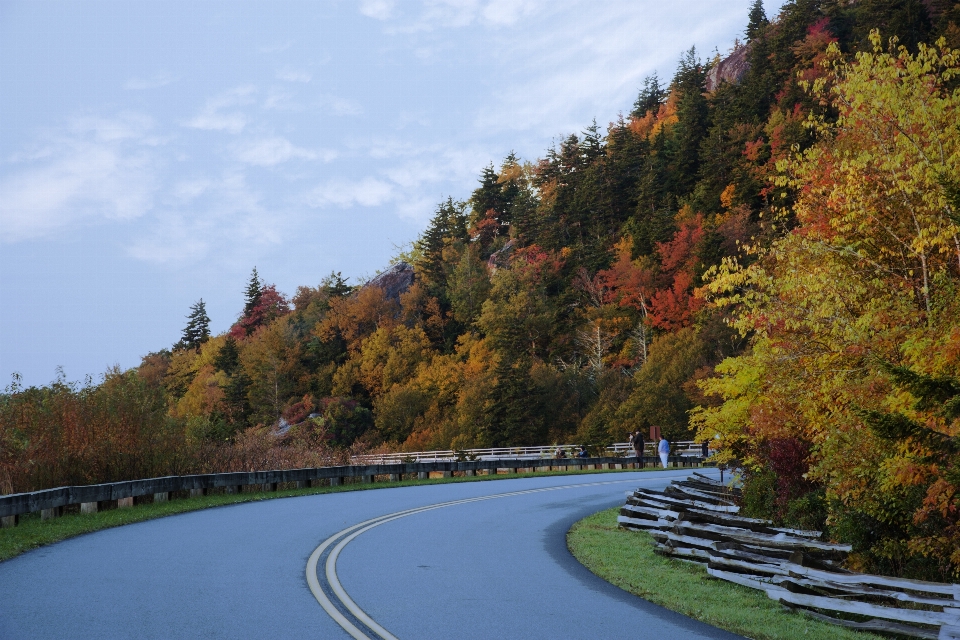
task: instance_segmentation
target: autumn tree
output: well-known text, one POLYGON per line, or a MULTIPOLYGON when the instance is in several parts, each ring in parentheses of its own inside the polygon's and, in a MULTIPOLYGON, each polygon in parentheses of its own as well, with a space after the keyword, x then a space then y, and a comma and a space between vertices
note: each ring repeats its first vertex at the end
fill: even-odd
POLYGON ((705 389, 725 399, 722 405, 698 412, 699 437, 714 440, 725 455, 736 455, 757 478, 772 471, 771 444, 792 441, 807 453, 777 474, 785 487, 801 476, 821 487, 826 499, 820 503, 839 535, 855 542, 855 561, 861 568, 942 579, 956 574, 960 537, 933 539, 923 525, 937 511, 930 506, 939 503, 947 517, 956 509, 954 478, 937 460, 930 443, 956 436, 960 424, 929 403, 920 381, 955 379, 959 369, 957 292, 960 281, 960 227, 954 217, 950 181, 960 168, 960 133, 954 125, 960 109, 960 93, 950 84, 960 68, 956 51, 921 45, 916 56, 903 47, 885 52, 875 31, 872 52, 858 53, 854 64, 844 62, 832 44, 832 77, 816 81, 810 90, 837 109, 837 119, 813 119, 821 142, 779 165, 783 173, 776 186, 799 194, 791 212, 797 224, 746 269, 727 259, 709 286, 718 303, 740 305, 734 321, 743 333, 752 335, 750 352, 718 366, 719 377, 705 383, 705 389), (905 420, 923 424, 940 436, 897 428, 905 420))

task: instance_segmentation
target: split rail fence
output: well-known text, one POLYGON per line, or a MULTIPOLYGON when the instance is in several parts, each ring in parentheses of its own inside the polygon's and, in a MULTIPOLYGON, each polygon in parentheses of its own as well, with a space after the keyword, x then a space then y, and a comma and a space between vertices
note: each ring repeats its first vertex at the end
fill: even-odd
POLYGON ((960 640, 960 585, 902 579, 851 572, 842 568, 842 563, 851 550, 850 546, 823 541, 821 532, 774 527, 770 521, 739 516, 737 502, 739 491, 698 473, 685 480, 672 482, 662 493, 640 488, 630 494, 617 519, 621 527, 648 531, 656 542, 656 551, 663 555, 705 563, 711 576, 765 592, 768 597, 809 617, 853 629, 935 640, 960 640))

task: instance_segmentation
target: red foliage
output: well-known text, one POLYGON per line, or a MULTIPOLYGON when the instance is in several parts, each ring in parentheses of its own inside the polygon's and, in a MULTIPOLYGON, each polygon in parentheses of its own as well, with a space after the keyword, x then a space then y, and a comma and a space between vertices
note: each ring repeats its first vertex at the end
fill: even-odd
POLYGON ((681 271, 674 276, 673 283, 669 288, 658 290, 650 300, 649 309, 649 319, 653 326, 669 331, 674 331, 690 325, 693 319, 693 315, 703 306, 704 300, 693 296, 693 275, 686 271, 681 271))
POLYGON ((703 306, 704 301, 693 296, 694 275, 697 264, 696 249, 704 237, 703 216, 699 214, 693 218, 684 221, 671 240, 656 245, 661 258, 661 270, 658 278, 659 287, 650 300, 649 317, 653 326, 670 331, 689 326, 693 319, 693 315, 703 306))
POLYGON ((644 312, 654 290, 654 274, 648 269, 642 267, 630 259, 630 251, 624 246, 618 253, 618 259, 609 269, 598 272, 595 280, 597 285, 603 293, 603 302, 608 303, 613 303, 623 308, 630 308, 644 312))
POLYGON ((696 259, 695 250, 698 244, 702 241, 704 234, 702 214, 697 214, 694 218, 686 220, 681 223, 680 227, 671 240, 663 243, 658 243, 656 247, 661 259, 661 269, 663 274, 670 275, 682 269, 689 269, 695 266, 696 259))
POLYGON ((501 223, 497 218, 497 212, 493 209, 488 209, 483 216, 470 230, 471 238, 485 247, 489 246, 493 239, 498 236, 501 231, 501 223))
POLYGON ((277 291, 274 284, 263 286, 258 304, 247 314, 240 318, 230 329, 230 335, 238 340, 246 337, 254 333, 256 329, 290 312, 289 303, 283 295, 277 291))
POLYGON ((810 444, 796 438, 784 437, 770 439, 767 443, 768 458, 772 469, 777 476, 776 503, 781 510, 785 509, 789 502, 810 492, 813 488, 812 484, 804 478, 809 469, 810 444))

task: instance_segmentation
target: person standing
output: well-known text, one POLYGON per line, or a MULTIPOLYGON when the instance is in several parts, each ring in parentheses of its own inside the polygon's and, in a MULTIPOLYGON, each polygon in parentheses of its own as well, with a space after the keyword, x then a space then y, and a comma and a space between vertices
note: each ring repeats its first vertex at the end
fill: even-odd
POLYGON ((665 437, 662 434, 658 446, 658 452, 662 463, 662 467, 666 469, 668 465, 668 458, 670 451, 670 447, 669 443, 665 437))
POLYGON ((630 440, 636 455, 638 463, 643 467, 644 439, 641 430, 637 429, 630 440))

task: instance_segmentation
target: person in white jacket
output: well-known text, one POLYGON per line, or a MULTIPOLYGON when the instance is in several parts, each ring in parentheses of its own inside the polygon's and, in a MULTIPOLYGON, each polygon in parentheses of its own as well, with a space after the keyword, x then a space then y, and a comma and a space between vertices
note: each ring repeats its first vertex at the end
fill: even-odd
POLYGON ((662 434, 658 446, 658 453, 662 463, 663 468, 666 469, 668 464, 668 458, 670 450, 670 444, 662 434))

